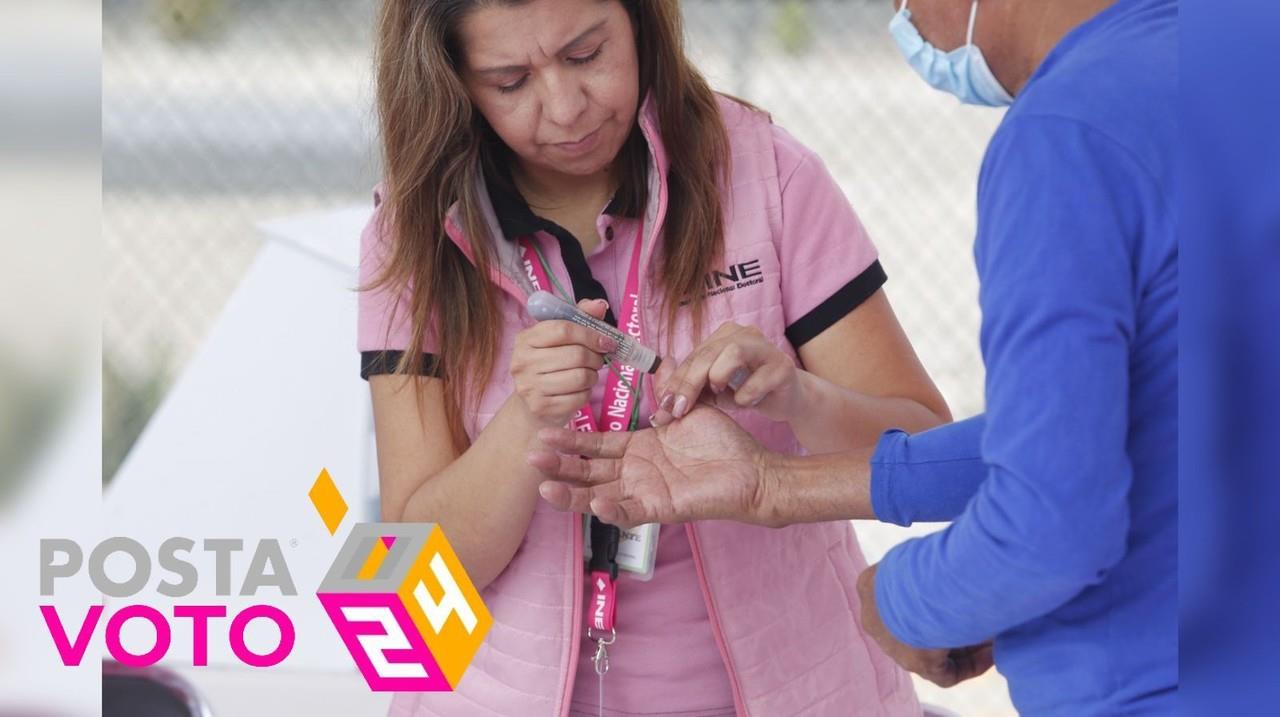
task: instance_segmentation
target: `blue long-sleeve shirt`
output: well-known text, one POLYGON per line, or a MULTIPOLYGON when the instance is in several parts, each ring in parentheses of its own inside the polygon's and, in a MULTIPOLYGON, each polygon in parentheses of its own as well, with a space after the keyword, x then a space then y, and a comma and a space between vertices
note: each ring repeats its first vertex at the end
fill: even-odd
POLYGON ((995 658, 1020 712, 1033 715, 1162 714, 1172 712, 1177 682, 1177 305, 1176 182, 1177 4, 1175 0, 1121 0, 1065 37, 1038 68, 988 145, 979 180, 976 255, 982 314, 981 346, 987 372, 985 416, 911 436, 895 431, 883 436, 873 460, 872 495, 877 516, 895 521, 955 519, 945 531, 894 547, 877 570, 876 601, 887 627, 905 643, 930 647, 964 646, 995 638, 995 658))

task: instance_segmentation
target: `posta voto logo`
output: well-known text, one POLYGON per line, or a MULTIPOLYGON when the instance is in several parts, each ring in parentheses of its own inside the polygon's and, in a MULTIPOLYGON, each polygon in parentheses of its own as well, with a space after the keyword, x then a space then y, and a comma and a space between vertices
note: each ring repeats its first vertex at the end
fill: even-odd
MULTIPOLYGON (((370 688, 376 691, 453 691, 492 626, 492 618, 439 526, 431 523, 358 523, 353 527, 316 594, 370 688)), ((309 496, 332 535, 337 531, 347 506, 326 470, 321 472, 309 496)))
MULTIPOLYGON (((356 523, 316 594, 365 680, 373 691, 453 691, 492 626, 492 618, 439 526, 431 523, 356 523)), ((173 635, 167 616, 148 604, 129 604, 117 609, 107 621, 104 637, 110 657, 127 666, 146 668, 167 656, 173 635), (155 640, 144 652, 131 652, 120 638, 128 623, 137 619, 152 624, 155 640)), ((256 669, 276 666, 288 657, 297 638, 293 622, 283 610, 267 603, 248 606, 232 617, 228 637, 233 654, 243 663, 256 669), (253 652, 244 635, 253 620, 270 620, 280 632, 276 645, 266 652, 253 652)), ((92 584, 105 596, 123 600, 140 594, 151 579, 152 560, 144 545, 130 538, 117 536, 102 541, 90 554, 87 567, 92 584), (128 557, 134 569, 122 582, 108 576, 107 561, 118 553, 128 557)), ((284 597, 298 595, 278 540, 266 539, 258 542, 239 594, 252 597, 263 587, 276 587, 284 597)), ((104 612, 103 604, 91 605, 72 640, 56 605, 46 604, 39 608, 64 666, 80 665, 104 612)), ((199 581, 199 570, 186 557, 197 545, 191 538, 173 537, 160 544, 156 562, 178 580, 160 582, 156 590, 165 597, 180 598, 193 594, 199 581)), ((84 552, 77 542, 59 537, 40 540, 41 596, 53 596, 57 580, 75 576, 85 565, 84 552)), ((226 604, 179 604, 172 607, 173 619, 191 619, 192 666, 208 665, 209 621, 228 617, 226 604)), ((349 509, 327 470, 321 470, 308 495, 330 534, 336 533, 349 509)), ((230 596, 230 554, 244 550, 243 539, 204 539, 203 550, 215 553, 217 596, 230 596)))

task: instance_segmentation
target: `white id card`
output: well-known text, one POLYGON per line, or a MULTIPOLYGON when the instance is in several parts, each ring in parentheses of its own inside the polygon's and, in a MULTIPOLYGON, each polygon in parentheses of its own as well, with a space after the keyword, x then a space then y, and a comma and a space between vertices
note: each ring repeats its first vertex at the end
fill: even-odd
MULTIPOLYGON (((652 578, 656 559, 656 550, 660 524, 650 523, 621 531, 617 559, 619 570, 630 573, 636 580, 647 581, 652 578)), ((590 533, 591 515, 584 515, 584 557, 588 562, 592 557, 590 533)))

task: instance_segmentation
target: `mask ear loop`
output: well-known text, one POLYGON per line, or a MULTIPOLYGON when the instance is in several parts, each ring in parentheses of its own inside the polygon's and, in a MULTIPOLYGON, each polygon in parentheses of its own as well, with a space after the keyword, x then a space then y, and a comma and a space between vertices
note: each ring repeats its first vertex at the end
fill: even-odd
POLYGON ((973 37, 976 19, 976 14, 979 0, 974 0, 973 4, 972 4, 966 40, 966 46, 971 47, 973 46, 973 37))
POLYGON ((904 10, 906 9, 909 0, 902 0, 902 2, 897 12, 900 13, 904 10))

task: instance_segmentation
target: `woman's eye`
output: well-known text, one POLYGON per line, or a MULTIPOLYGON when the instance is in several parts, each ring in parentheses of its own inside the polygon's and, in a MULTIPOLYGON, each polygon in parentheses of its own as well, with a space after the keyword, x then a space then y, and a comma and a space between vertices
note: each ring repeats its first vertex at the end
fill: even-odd
MULTIPOLYGON (((575 65, 584 65, 593 61, 599 57, 603 50, 603 43, 587 56, 567 57, 568 62, 575 65)), ((514 92, 520 89, 526 82, 528 75, 525 75, 515 82, 507 85, 501 85, 497 88, 499 92, 505 94, 514 92)))
POLYGON ((519 89, 524 85, 527 78, 527 75, 520 78, 517 82, 506 85, 499 86, 497 90, 501 93, 510 93, 519 89))
POLYGON ((576 65, 584 65, 596 59, 601 53, 603 49, 603 44, 587 56, 577 57, 571 57, 567 58, 567 61, 576 65))

